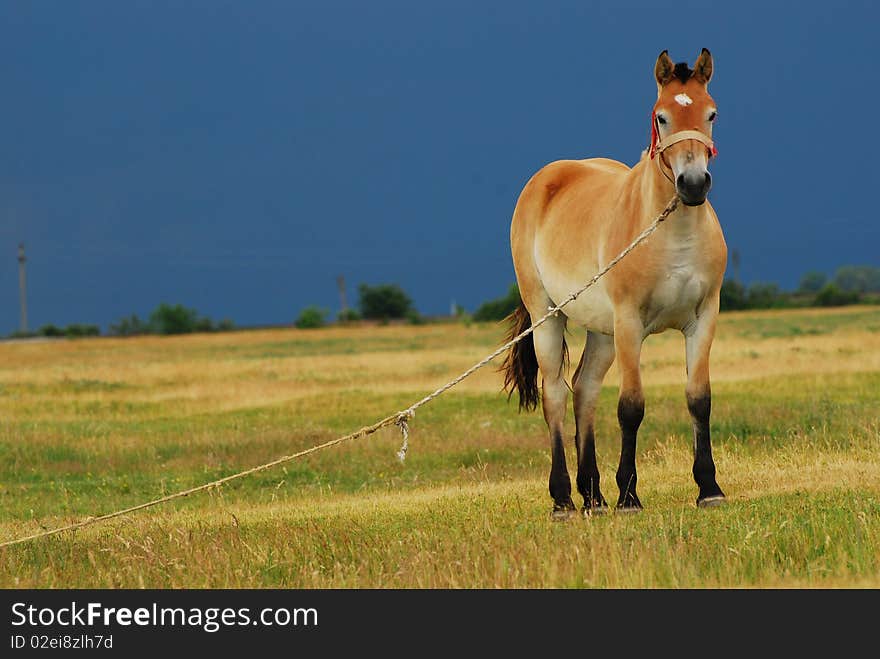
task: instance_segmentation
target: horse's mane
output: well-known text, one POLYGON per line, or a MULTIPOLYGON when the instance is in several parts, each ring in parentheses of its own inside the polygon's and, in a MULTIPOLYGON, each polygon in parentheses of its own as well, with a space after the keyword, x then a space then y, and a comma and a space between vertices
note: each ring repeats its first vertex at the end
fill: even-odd
POLYGON ((689 66, 686 62, 680 62, 675 65, 672 75, 677 78, 683 84, 687 82, 694 73, 694 72, 689 66))

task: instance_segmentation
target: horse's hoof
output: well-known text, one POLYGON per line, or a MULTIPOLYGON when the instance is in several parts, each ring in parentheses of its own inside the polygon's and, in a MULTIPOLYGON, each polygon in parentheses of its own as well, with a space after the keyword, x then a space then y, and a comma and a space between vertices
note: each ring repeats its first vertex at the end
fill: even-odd
POLYGON ((566 521, 572 518, 576 512, 573 505, 554 505, 554 506, 550 514, 551 521, 566 521))
POLYGON ((623 513, 634 513, 642 511, 642 505, 640 500, 634 492, 627 492, 620 497, 616 506, 616 512, 623 513))
POLYGON ((715 495, 701 499, 697 500, 697 507, 702 508, 712 508, 722 506, 726 503, 726 499, 724 495, 715 495))
POLYGON ((584 506, 582 509, 582 515, 587 518, 594 516, 602 516, 607 514, 609 510, 607 505, 596 505, 588 507, 584 506))

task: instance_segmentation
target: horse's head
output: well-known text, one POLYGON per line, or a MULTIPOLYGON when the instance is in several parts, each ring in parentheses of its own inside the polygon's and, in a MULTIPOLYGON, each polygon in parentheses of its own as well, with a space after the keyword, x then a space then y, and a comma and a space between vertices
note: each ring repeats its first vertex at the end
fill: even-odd
POLYGON ((696 206, 703 203, 711 186, 711 176, 708 170, 708 161, 716 153, 711 138, 717 107, 706 89, 713 72, 713 63, 711 53, 704 47, 692 70, 686 63, 674 64, 665 50, 659 56, 655 66, 655 76, 658 88, 658 98, 652 114, 652 141, 650 149, 650 158, 657 158, 662 172, 669 177, 666 170, 671 168, 673 181, 678 194, 685 205, 696 206))

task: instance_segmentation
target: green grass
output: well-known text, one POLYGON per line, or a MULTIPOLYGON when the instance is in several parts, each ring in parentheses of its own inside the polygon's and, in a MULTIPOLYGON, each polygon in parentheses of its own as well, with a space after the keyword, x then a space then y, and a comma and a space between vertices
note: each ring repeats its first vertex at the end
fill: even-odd
POLYGON ((787 314, 783 312, 781 317, 772 312, 731 315, 727 329, 747 338, 764 338, 828 334, 857 327, 877 328, 880 324, 880 310, 865 310, 857 308, 851 311, 836 310, 832 315, 823 314, 820 310, 815 310, 811 313, 787 314))

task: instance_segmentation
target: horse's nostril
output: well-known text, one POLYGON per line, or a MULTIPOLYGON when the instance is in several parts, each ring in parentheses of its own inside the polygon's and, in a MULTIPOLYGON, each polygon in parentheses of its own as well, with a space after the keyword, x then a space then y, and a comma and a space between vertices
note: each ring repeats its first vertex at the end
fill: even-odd
POLYGON ((704 185, 706 190, 708 191, 711 187, 712 183, 712 179, 711 174, 707 171, 705 175, 705 181, 704 185))

